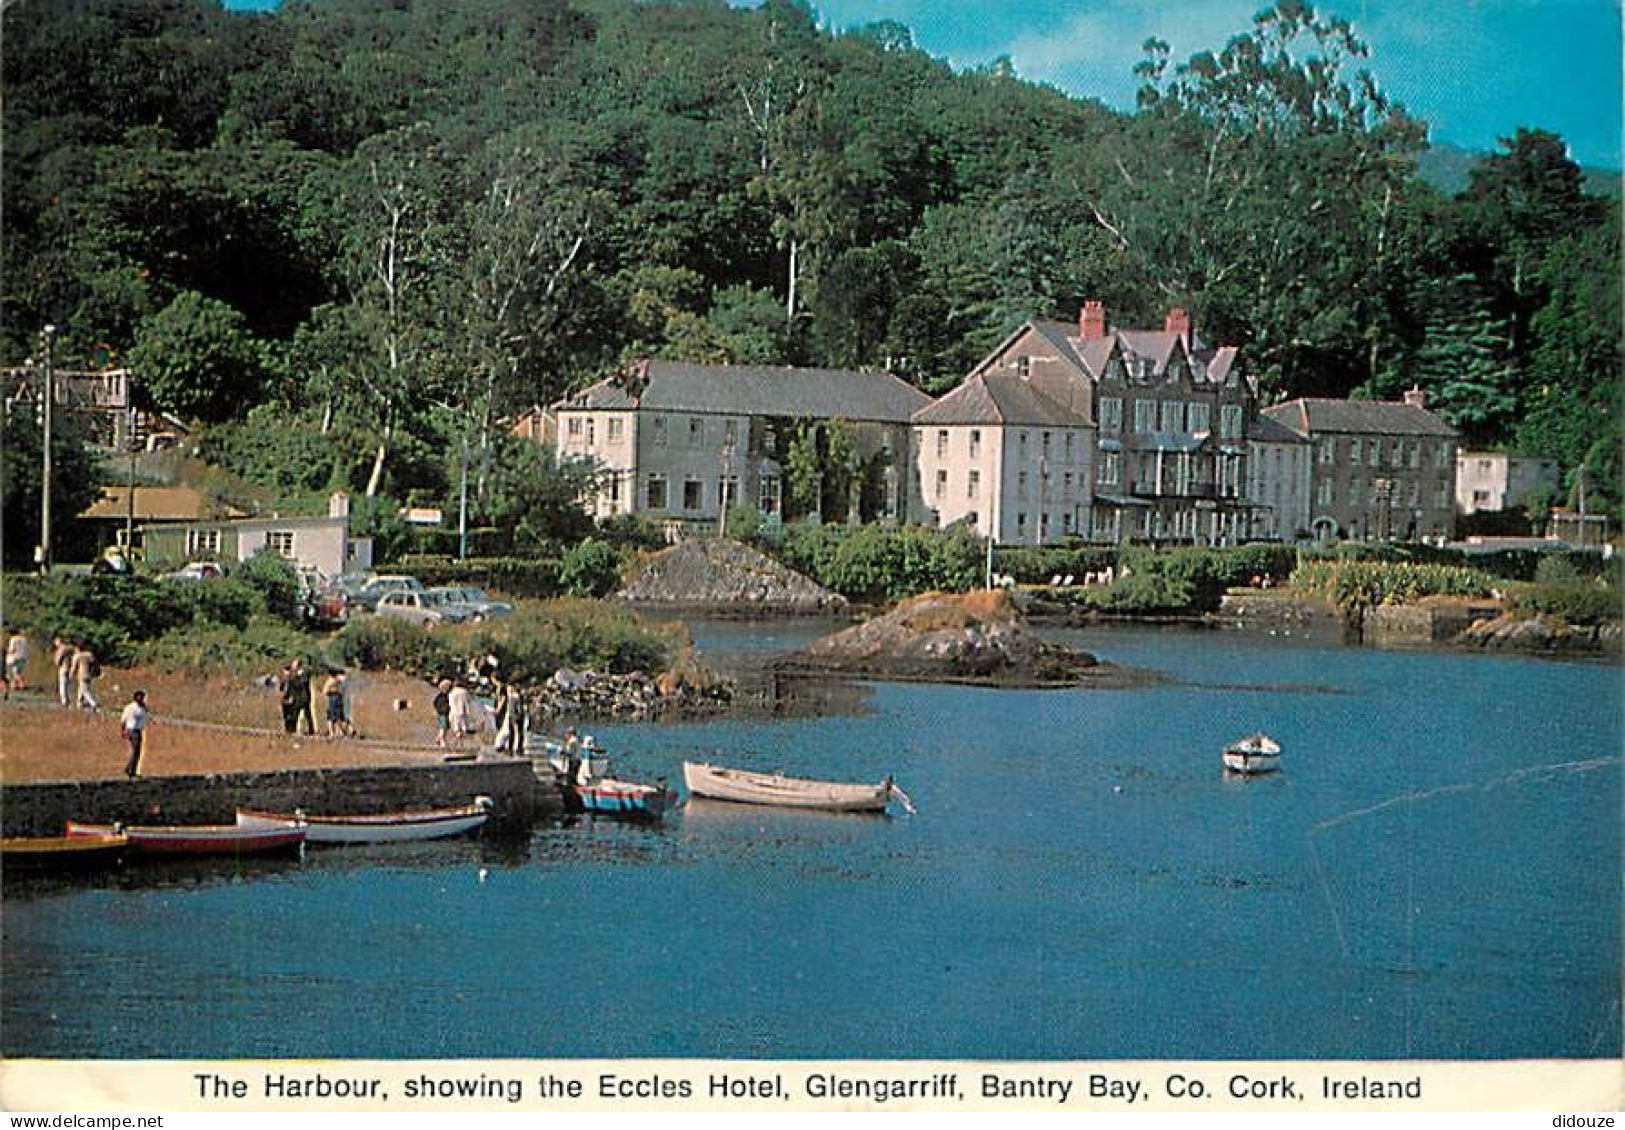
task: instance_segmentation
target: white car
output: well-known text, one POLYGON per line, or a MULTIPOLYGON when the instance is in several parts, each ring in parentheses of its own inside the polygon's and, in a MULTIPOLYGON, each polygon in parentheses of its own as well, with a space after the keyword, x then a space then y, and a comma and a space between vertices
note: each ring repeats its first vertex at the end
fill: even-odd
POLYGON ((476 622, 510 614, 514 607, 509 603, 492 599, 481 589, 471 586, 440 586, 427 590, 430 594, 440 596, 452 603, 468 609, 468 618, 476 622))
POLYGON ((399 589, 382 594, 378 601, 376 611, 379 616, 401 619, 428 627, 437 626, 444 623, 459 623, 469 618, 468 610, 429 592, 399 589))
POLYGON ((423 593, 423 586, 416 578, 406 575, 374 575, 366 580, 353 595, 354 602, 376 611, 384 596, 396 592, 423 593))

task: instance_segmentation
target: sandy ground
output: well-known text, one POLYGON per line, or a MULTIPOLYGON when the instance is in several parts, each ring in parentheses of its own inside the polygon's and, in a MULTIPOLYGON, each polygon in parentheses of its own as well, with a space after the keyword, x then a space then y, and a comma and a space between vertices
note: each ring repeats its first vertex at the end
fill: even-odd
MULTIPOLYGON (((0 705, 0 781, 8 784, 121 777, 128 751, 118 724, 119 713, 137 687, 146 690, 150 724, 141 766, 142 776, 439 761, 446 752, 434 746, 433 688, 427 683, 398 674, 354 672, 351 676, 350 710, 361 740, 284 734, 276 691, 256 680, 214 676, 206 679, 148 670, 108 669, 92 686, 101 710, 65 709, 56 704, 52 669, 36 659, 29 668, 29 688, 0 705)), ((313 710, 319 732, 325 736, 324 703, 317 694, 313 710)))

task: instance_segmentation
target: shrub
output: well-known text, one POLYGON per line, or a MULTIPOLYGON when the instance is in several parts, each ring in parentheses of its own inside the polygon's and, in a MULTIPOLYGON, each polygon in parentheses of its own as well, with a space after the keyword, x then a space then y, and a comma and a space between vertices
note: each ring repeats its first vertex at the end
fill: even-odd
POLYGON ((212 671, 226 669, 236 674, 251 674, 273 669, 294 656, 301 657, 315 670, 323 663, 322 651, 313 640, 278 618, 262 614, 253 617, 242 627, 209 622, 187 630, 175 631, 134 648, 134 662, 164 670, 212 671))
POLYGON ((262 598, 265 611, 291 624, 297 625, 301 620, 301 589, 297 576, 289 562, 263 548, 253 556, 237 564, 231 571, 231 579, 257 590, 262 598))
POLYGON ((601 597, 609 595, 619 587, 620 579, 621 554, 613 545, 595 538, 586 538, 566 552, 560 564, 559 579, 564 589, 572 595, 601 597))
POLYGON ((390 668, 424 676, 461 669, 466 656, 492 654, 498 659, 501 670, 510 678, 525 681, 544 680, 561 667, 606 670, 617 673, 662 671, 679 650, 682 625, 655 629, 623 611, 590 600, 563 599, 519 607, 511 616, 485 622, 429 629, 399 620, 368 617, 351 622, 339 635, 338 644, 343 660, 368 669, 390 668))
POLYGON ((1295 588, 1322 596, 1332 601, 1346 614, 1353 614, 1381 604, 1404 604, 1429 596, 1488 597, 1498 579, 1480 571, 1457 566, 1388 561, 1312 560, 1301 564, 1292 574, 1291 583, 1295 588))
POLYGON ((1516 585, 1510 594, 1514 610, 1527 615, 1546 615, 1560 617, 1569 624, 1592 625, 1621 620, 1621 591, 1618 586, 1594 581, 1571 580, 1562 582, 1516 585))
MULTIPOLYGON (((666 534, 660 526, 640 516, 631 514, 620 514, 601 521, 598 525, 598 536, 614 545, 628 549, 649 551, 663 549, 667 543, 666 534)), ((735 515, 731 508, 729 516, 729 529, 732 533, 735 528, 735 515)), ((735 535, 743 538, 750 536, 742 532, 735 535)))

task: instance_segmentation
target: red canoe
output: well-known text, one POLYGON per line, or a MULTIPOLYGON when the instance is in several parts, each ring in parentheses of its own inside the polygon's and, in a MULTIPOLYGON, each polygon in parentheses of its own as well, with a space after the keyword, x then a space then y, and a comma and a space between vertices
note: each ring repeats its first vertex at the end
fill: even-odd
POLYGON ((300 848, 307 836, 304 824, 271 828, 245 828, 235 825, 156 826, 90 824, 67 822, 66 831, 67 837, 101 836, 121 834, 127 837, 130 847, 141 854, 236 854, 259 853, 300 848))

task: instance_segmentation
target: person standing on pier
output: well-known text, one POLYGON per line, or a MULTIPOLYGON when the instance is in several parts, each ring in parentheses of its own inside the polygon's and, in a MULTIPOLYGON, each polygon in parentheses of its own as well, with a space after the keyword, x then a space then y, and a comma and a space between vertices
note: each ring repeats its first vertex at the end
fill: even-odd
POLYGON ((296 730, 299 722, 303 722, 307 733, 313 736, 317 733, 311 705, 311 675, 301 659, 296 657, 290 662, 288 688, 295 707, 294 722, 292 729, 296 730))
POLYGON ((76 648, 59 635, 53 639, 52 659, 57 673, 57 692, 60 705, 67 708, 71 703, 70 692, 72 676, 72 661, 76 648))
POLYGON ((13 691, 21 691, 24 687, 26 669, 30 654, 30 646, 28 636, 19 629, 13 629, 7 640, 5 658, 6 676, 5 695, 8 699, 13 691))
POLYGON ((86 647, 80 646, 74 650, 70 664, 71 672, 76 685, 75 705, 93 710, 99 710, 99 704, 92 693, 91 684, 96 675, 96 660, 92 651, 86 647))
POLYGON ((145 691, 135 690, 130 701, 123 709, 120 720, 122 734, 129 745, 130 753, 125 768, 125 775, 132 779, 138 777, 143 747, 144 733, 148 723, 148 713, 145 703, 145 691))
POLYGON ((470 694, 465 680, 459 679, 452 686, 448 693, 448 703, 450 711, 450 727, 454 742, 459 744, 469 731, 469 712, 470 694))
POLYGON ((437 687, 437 692, 433 701, 433 708, 436 715, 437 727, 437 747, 446 748, 446 738, 450 725, 450 692, 453 686, 450 679, 442 679, 437 687))

